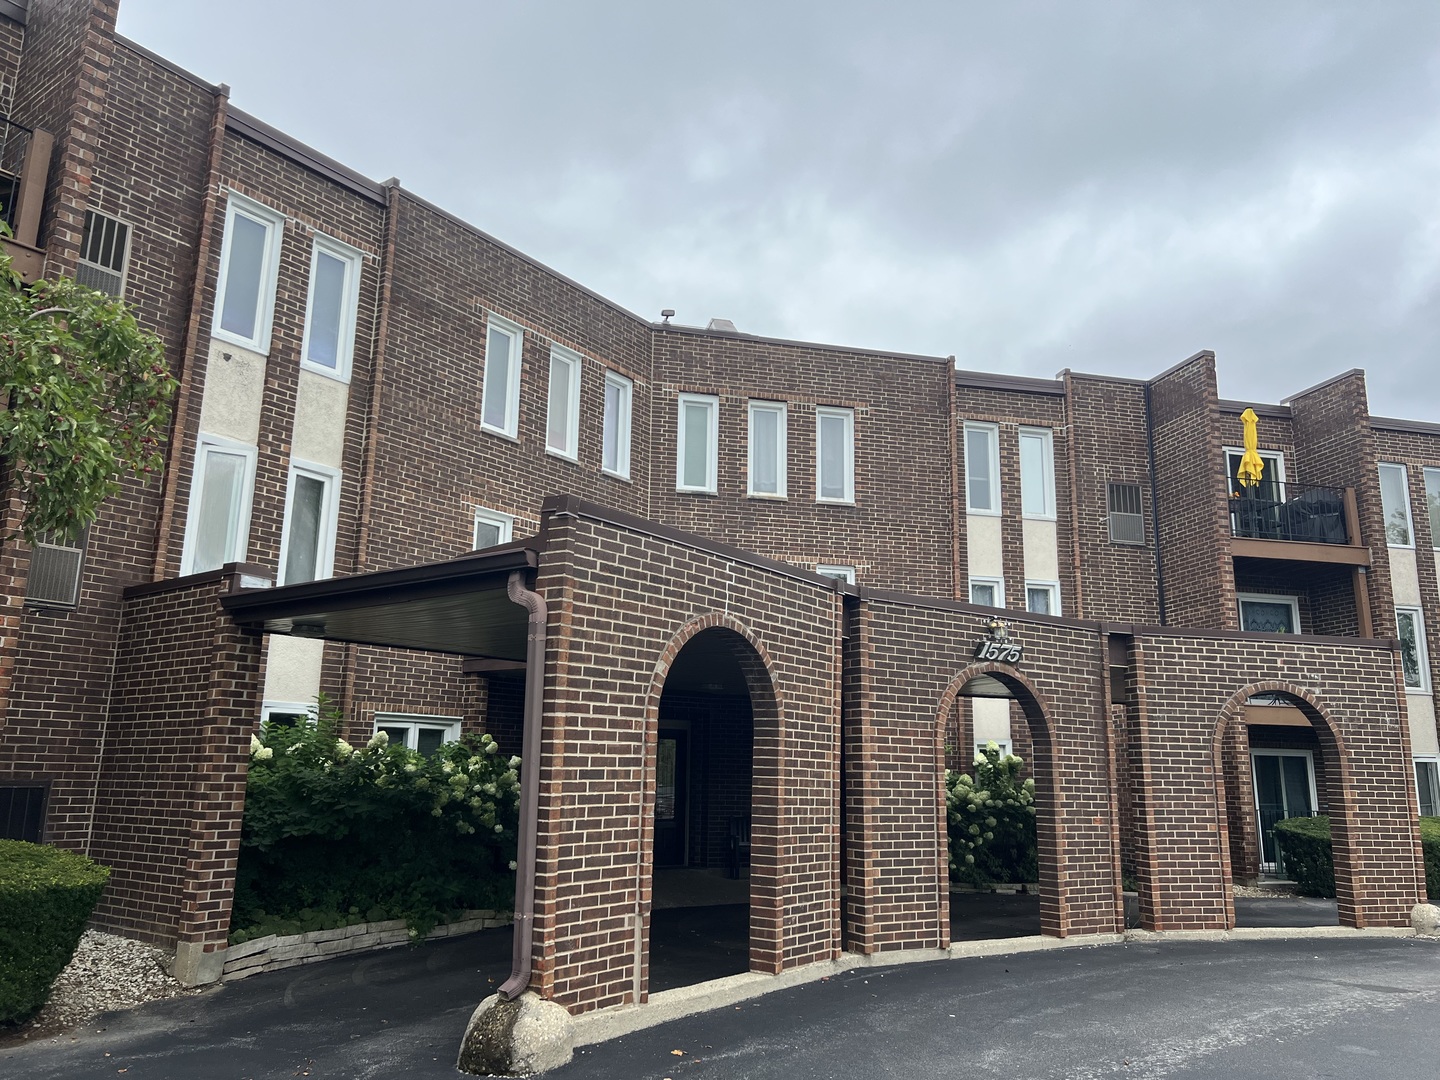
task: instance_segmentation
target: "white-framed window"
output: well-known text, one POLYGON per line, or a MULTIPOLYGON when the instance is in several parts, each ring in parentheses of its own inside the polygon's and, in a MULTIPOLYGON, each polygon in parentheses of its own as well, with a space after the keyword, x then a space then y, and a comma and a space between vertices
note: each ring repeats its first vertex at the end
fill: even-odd
POLYGON ((356 330, 356 318, 363 254, 352 246, 317 232, 313 239, 301 360, 302 367, 342 381, 348 381, 350 377, 356 330))
POLYGON ((816 573, 822 576, 832 577, 852 585, 857 584, 856 571, 854 566, 835 564, 821 564, 816 566, 816 573))
POLYGON ((1003 579, 995 577, 972 576, 969 580, 970 603, 975 605, 999 608, 1004 608, 1004 592, 1003 579))
POLYGON ((604 409, 602 439, 602 472, 627 480, 630 478, 630 455, 633 397, 633 384, 630 379, 612 371, 606 371, 604 387, 604 409))
POLYGON ((714 494, 717 490, 718 398, 710 395, 682 394, 678 396, 677 490, 714 494))
POLYGON ((1433 756, 1422 756, 1414 758, 1414 764, 1420 816, 1429 817, 1440 817, 1440 758, 1433 756))
POLYGON ((481 507, 475 509, 474 528, 474 549, 479 550, 510 542, 513 538, 514 519, 511 515, 481 507))
POLYGON ((83 237, 75 275, 76 282, 117 298, 123 295, 131 229, 129 225, 117 219, 87 209, 83 237))
POLYGON ((786 498, 787 494, 787 457, 788 411, 785 403, 750 401, 748 411, 748 495, 755 497, 786 498))
POLYGON ((552 344, 550 362, 547 413, 546 444, 547 452, 574 461, 578 456, 579 424, 582 360, 579 354, 561 346, 552 344))
POLYGON ((1237 594, 1241 630, 1254 632, 1295 634, 1300 632, 1298 597, 1285 595, 1259 594, 1237 594))
POLYGON ((1440 468, 1428 468, 1423 469, 1423 476, 1426 495, 1427 514, 1431 532, 1431 543, 1434 548, 1440 549, 1440 468))
POLYGON ((292 459, 288 481, 284 524, 280 554, 280 585, 288 585, 332 577, 341 479, 340 472, 329 467, 292 459))
POLYGON ((292 727, 302 723, 313 723, 317 718, 318 711, 315 703, 267 700, 262 703, 261 714, 262 726, 292 727))
MULTIPOLYGON (((1283 453, 1278 451, 1257 450, 1263 466, 1260 485, 1263 494, 1267 488, 1272 489, 1277 500, 1286 480, 1285 458, 1283 453)), ((1245 453, 1244 447, 1225 446, 1223 450, 1226 458, 1227 474, 1232 479, 1232 491, 1238 483, 1239 469, 1245 453)))
POLYGON ((973 514, 998 515, 1001 509, 998 437, 998 425, 968 422, 963 427, 967 513, 973 514))
POLYGON ((181 574, 203 573, 246 558, 257 456, 257 448, 217 436, 202 433, 199 439, 191 484, 181 574))
POLYGON ((487 318, 486 342, 482 388, 481 428, 512 438, 517 438, 522 351, 524 334, 521 326, 490 313, 487 318))
POLYGON ((1023 427, 1019 429, 1022 516, 1026 517, 1053 520, 1056 516, 1056 495, 1054 469, 1053 433, 1050 429, 1023 427))
POLYGON ((1387 545, 1394 547, 1413 547, 1413 531, 1411 517, 1407 469, 1403 464, 1381 463, 1379 469, 1382 507, 1387 545))
POLYGON ((1143 545, 1145 541, 1142 492, 1140 484, 1131 482, 1112 482, 1107 482, 1107 513, 1110 541, 1114 543, 1136 545, 1143 545))
POLYGON ((430 757, 445 743, 459 740, 461 722, 459 717, 436 716, 416 714, 376 713, 375 718, 375 732, 385 731, 391 746, 402 746, 430 757))
POLYGON ((1026 580, 1026 610, 1031 613, 1051 615, 1061 615, 1060 600, 1060 587, 1058 582, 1026 580))
POLYGON ((88 529, 72 540, 56 534, 43 533, 36 537, 32 550, 26 584, 25 603, 35 605, 54 605, 74 607, 79 601, 87 533, 88 529))
POLYGON ((989 743, 995 743, 999 749, 1001 758, 1012 755, 1013 751, 1013 744, 1011 739, 996 739, 982 740, 976 739, 975 744, 975 759, 981 758, 989 743))
POLYGON ((285 219, 283 214, 235 192, 228 194, 212 335, 218 338, 262 354, 269 353, 282 237, 285 219))
POLYGON ((1397 636, 1399 640, 1404 684, 1408 690, 1428 692, 1430 688, 1429 668, 1422 610, 1417 607, 1404 607, 1396 606, 1397 636))
POLYGON ((854 503, 854 410, 848 408, 816 407, 816 498, 819 503, 854 503))

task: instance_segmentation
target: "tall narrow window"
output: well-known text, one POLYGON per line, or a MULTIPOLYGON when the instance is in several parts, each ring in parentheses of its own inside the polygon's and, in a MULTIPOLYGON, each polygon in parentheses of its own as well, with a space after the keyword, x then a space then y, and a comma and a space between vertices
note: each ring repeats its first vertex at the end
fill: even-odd
POLYGON ((711 396, 681 394, 678 403, 677 490, 710 493, 716 493, 718 421, 718 398, 711 396))
POLYGON ((1419 812, 1421 816, 1428 817, 1440 816, 1440 759, 1432 758, 1416 758, 1414 762, 1419 802, 1419 812))
POLYGON ((1434 468, 1426 468, 1423 473, 1426 493, 1427 514, 1431 533, 1431 543, 1434 548, 1440 549, 1440 469, 1434 468))
POLYGON ((559 346, 552 345, 550 362, 547 415, 547 451, 574 461, 578 453, 578 431, 581 382, 581 359, 579 355, 559 346))
POLYGON ((854 413, 853 409, 820 407, 816 409, 817 425, 816 499, 821 502, 854 503, 854 413))
POLYGON ((353 351, 360 272, 363 257, 359 251, 331 238, 317 235, 313 243, 307 304, 305 334, 302 349, 302 366, 342 380, 349 380, 353 351))
POLYGON ((214 436, 201 435, 192 482, 181 574, 200 573, 216 569, 230 562, 243 560, 246 554, 257 449, 214 436))
POLYGON ((232 192, 228 198, 216 303, 216 321, 212 331, 214 336, 260 353, 269 352, 274 302, 284 218, 280 213, 232 192))
POLYGON ((118 297, 123 294, 130 230, 128 225, 111 217, 87 210, 85 220, 85 230, 75 276, 77 282, 103 293, 118 297))
POLYGON ((605 390, 602 447, 602 468, 604 472, 627 480, 630 475, 630 454, 633 384, 629 378, 608 371, 605 378, 605 390))
POLYGON ((38 536, 32 549, 25 596, 27 603, 72 606, 78 603, 85 544, 85 532, 75 539, 70 541, 59 535, 47 533, 38 536))
POLYGON ((1137 483, 1111 482, 1107 484, 1107 506, 1110 540, 1115 543, 1144 545, 1145 537, 1141 486, 1137 483))
POLYGON ((1056 516, 1054 469, 1053 434, 1049 429, 1033 428, 1021 428, 1019 432, 1022 513, 1024 517, 1052 519, 1056 516))
POLYGON ((1428 663, 1422 611, 1418 608, 1396 607, 1397 635, 1399 639, 1403 679, 1407 689, 1429 691, 1428 663))
POLYGON ((785 403, 753 402, 749 404, 748 427, 748 493, 752 496, 784 498, 787 494, 787 437, 788 415, 785 403))
POLYGON ((1028 612, 1049 615, 1060 615, 1059 586, 1057 582, 1048 582, 1026 581, 1026 608, 1028 612))
POLYGON ((508 542, 513 539, 513 528, 514 518, 510 515, 484 508, 477 508, 475 512, 474 539, 474 549, 480 550, 508 542))
POLYGON ((518 421, 521 359, 523 344, 523 330, 518 326, 491 314, 488 319, 482 391, 482 427, 513 438, 517 435, 518 421))
POLYGON ((285 519, 280 555, 281 584, 287 585, 328 578, 332 576, 340 474, 333 469, 302 462, 293 462, 290 470, 285 519))
POLYGON ((1004 593, 1003 582, 1001 578, 971 577, 969 581, 970 602, 976 605, 1000 608, 1004 606, 1004 593))
POLYGON ((1405 465, 1382 463, 1379 467, 1382 507, 1384 518, 1386 539, 1389 546, 1408 547, 1413 545, 1407 470, 1405 465))
POLYGON ((966 423, 964 429, 967 513, 998 514, 1000 510, 1000 491, 998 449, 998 429, 995 425, 966 423))

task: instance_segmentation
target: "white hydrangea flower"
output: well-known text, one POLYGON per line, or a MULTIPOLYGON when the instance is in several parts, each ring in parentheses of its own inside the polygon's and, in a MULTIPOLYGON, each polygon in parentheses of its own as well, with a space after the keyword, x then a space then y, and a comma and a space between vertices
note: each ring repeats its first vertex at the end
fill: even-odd
POLYGON ((410 763, 405 765, 404 770, 407 774, 411 774, 416 773, 417 767, 414 763, 410 763))
POLYGON ((492 741, 485 745, 485 752, 488 754, 495 754, 499 749, 498 744, 492 741))
POLYGON ((355 748, 344 739, 337 739, 336 750, 337 754, 342 758, 347 758, 355 752, 355 748))
POLYGON ((455 772, 453 764, 448 761, 442 762, 442 771, 444 775, 449 776, 455 772))
POLYGON ((518 865, 515 860, 511 860, 508 865, 510 870, 514 871, 518 869, 518 865))
POLYGON ((518 756, 511 756, 508 765, 511 770, 517 769, 521 763, 521 758, 518 756))
POLYGON ((252 756, 257 754, 262 748, 262 744, 256 735, 252 734, 250 741, 250 753, 252 756))
POLYGON ((498 834, 503 832, 503 826, 497 823, 494 827, 494 831, 498 834))
POLYGON ((272 748, 266 747, 262 747, 254 753, 255 760, 264 761, 269 760, 273 758, 274 752, 272 748))
POLYGON ((388 733, 382 729, 376 732, 370 739, 367 744, 367 748, 374 749, 383 749, 389 744, 389 738, 388 733))

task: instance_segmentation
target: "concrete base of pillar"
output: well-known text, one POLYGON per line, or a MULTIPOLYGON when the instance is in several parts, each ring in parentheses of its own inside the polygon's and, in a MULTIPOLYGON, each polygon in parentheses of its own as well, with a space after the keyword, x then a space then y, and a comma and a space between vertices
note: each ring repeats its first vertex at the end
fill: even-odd
POLYGON ((475 1075, 512 1077, 529 1076, 560 1067, 570 1062, 573 1056, 574 1032, 572 1019, 564 1007, 528 992, 513 1001, 505 1001, 497 994, 485 999, 474 1012, 464 1034, 457 1064, 461 1071, 475 1075))
POLYGON ((179 942, 176 948, 176 954, 171 971, 171 976, 187 988, 213 984, 221 979, 227 950, 222 946, 209 952, 204 951, 204 942, 179 942))

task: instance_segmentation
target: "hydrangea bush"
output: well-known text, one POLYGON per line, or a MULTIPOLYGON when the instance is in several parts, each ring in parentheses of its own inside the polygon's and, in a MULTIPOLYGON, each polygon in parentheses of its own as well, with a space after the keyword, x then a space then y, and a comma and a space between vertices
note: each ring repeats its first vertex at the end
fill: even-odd
POLYGON ((417 938, 450 913, 469 908, 508 908, 513 900, 520 758, 503 756, 490 734, 444 744, 431 757, 389 743, 383 731, 362 746, 353 746, 337 736, 339 716, 323 702, 317 722, 292 726, 267 724, 252 740, 231 938, 236 943, 263 933, 294 933, 362 921, 404 917, 417 938))
POLYGON ((1033 779, 1019 779, 1024 761, 1015 755, 1004 754, 993 740, 975 756, 975 776, 946 770, 946 793, 951 879, 978 885, 1036 882, 1038 875, 1033 779))

